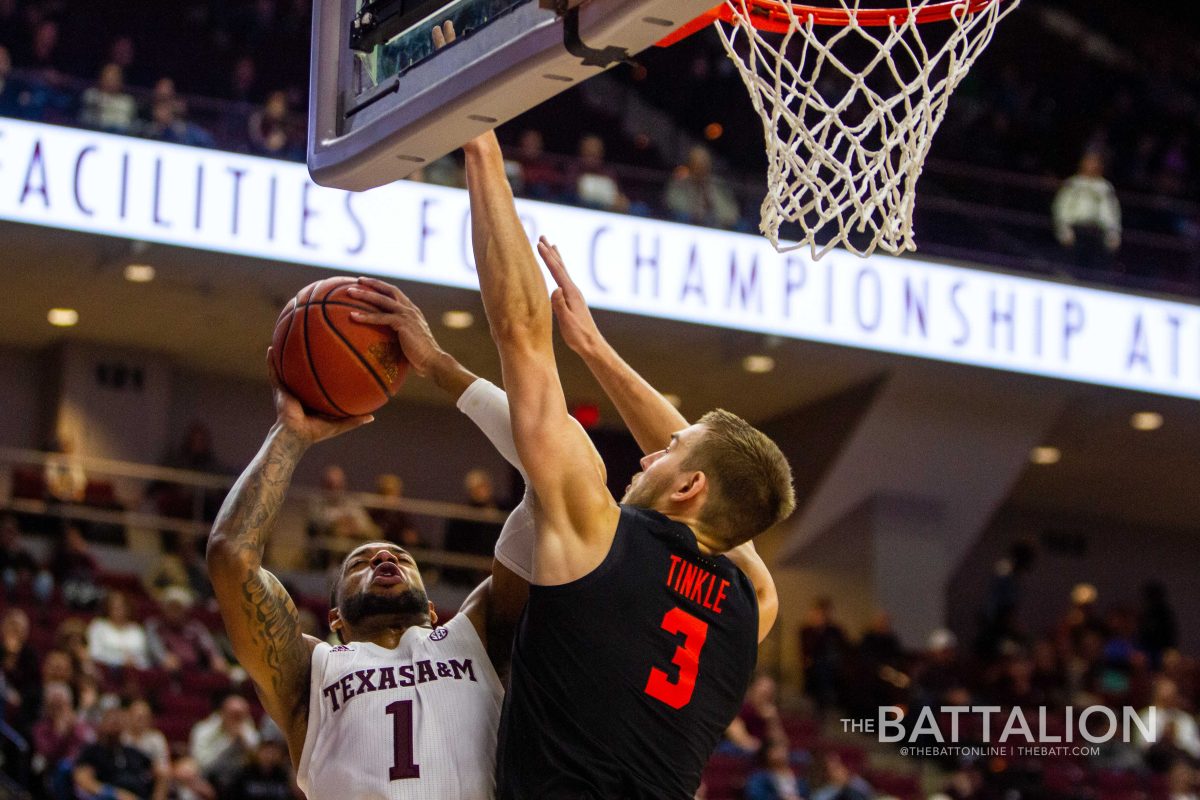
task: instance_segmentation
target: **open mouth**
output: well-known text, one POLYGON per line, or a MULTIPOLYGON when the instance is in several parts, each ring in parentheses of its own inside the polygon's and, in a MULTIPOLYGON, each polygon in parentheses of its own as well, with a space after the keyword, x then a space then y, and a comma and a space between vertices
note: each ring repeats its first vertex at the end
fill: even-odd
POLYGON ((403 573, 399 566, 391 562, 384 562, 375 568, 373 572, 372 583, 390 586, 396 584, 405 582, 405 578, 403 573))

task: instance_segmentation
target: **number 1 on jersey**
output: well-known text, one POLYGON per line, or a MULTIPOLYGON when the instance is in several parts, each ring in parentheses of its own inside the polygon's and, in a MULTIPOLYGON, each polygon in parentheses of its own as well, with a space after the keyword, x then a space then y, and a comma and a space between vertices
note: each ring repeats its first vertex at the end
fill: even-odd
POLYGON ((413 712, 413 702, 409 700, 398 700, 385 707, 386 713, 393 716, 394 750, 394 763, 389 772, 389 780, 420 778, 420 767, 414 763, 413 712))
POLYGON ((679 669, 677 681, 672 682, 666 672, 656 667, 652 668, 644 692, 650 696, 676 709, 680 709, 690 703, 698 674, 700 653, 706 641, 708 624, 677 607, 667 612, 660 627, 673 635, 684 634, 684 643, 676 649, 671 662, 679 669))

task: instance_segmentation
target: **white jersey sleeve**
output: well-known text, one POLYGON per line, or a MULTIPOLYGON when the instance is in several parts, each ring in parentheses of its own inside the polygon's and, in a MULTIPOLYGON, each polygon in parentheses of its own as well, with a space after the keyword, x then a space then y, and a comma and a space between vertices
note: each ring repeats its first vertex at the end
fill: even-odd
POLYGON ((532 569, 536 532, 531 508, 534 499, 528 483, 528 477, 518 456, 512 432, 508 400, 505 392, 487 380, 480 378, 473 382, 460 397, 457 403, 458 408, 472 420, 489 439, 498 452, 521 474, 526 484, 525 496, 507 518, 495 547, 495 558, 527 582, 532 582, 532 569))
POLYGON ((321 643, 313 651, 307 732, 296 780, 309 800, 486 800, 494 796, 495 752, 503 689, 482 643, 467 616, 459 614, 442 627, 407 629, 395 650, 362 641, 338 646, 321 643))

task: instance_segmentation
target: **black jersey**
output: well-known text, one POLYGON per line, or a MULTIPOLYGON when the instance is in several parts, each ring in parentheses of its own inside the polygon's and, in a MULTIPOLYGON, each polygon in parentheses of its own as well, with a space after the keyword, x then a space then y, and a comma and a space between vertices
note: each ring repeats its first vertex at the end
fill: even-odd
POLYGON ((726 558, 703 556, 690 529, 655 512, 623 506, 616 534, 606 559, 589 575, 563 586, 533 586, 516 634, 509 687, 502 714, 497 761, 497 797, 501 800, 681 800, 694 798, 706 760, 741 706, 757 657, 758 608, 755 592, 748 578, 726 558))

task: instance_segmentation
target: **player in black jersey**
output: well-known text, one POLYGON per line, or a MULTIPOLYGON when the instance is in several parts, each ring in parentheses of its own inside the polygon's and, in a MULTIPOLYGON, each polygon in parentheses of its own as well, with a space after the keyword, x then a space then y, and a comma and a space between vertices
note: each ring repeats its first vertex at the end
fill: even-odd
MULTIPOLYGON (((731 413, 716 410, 690 426, 671 411, 637 438, 650 453, 619 507, 605 488, 605 467, 585 434, 570 421, 554 359, 550 297, 516 212, 496 137, 488 133, 465 146, 475 257, 489 323, 499 349, 517 449, 537 497, 534 578, 514 646, 511 683, 502 718, 498 759, 498 798, 680 799, 693 797, 709 753, 739 707, 755 663, 758 617, 754 591, 746 577, 723 554, 785 518, 794 506, 790 469, 771 440, 731 413)), ((545 241, 538 246, 544 261, 562 267, 545 241)), ((566 285, 554 302, 570 303, 566 285)))

